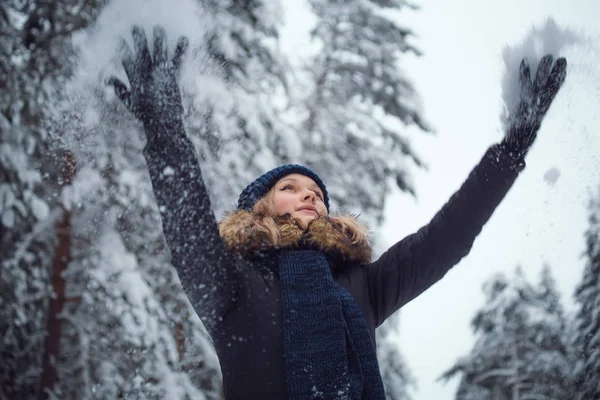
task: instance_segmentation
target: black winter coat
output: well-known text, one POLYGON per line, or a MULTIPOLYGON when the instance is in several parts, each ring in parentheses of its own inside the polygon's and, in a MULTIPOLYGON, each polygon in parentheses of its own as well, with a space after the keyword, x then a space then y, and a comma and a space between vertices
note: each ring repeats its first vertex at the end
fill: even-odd
MULTIPOLYGON (((225 398, 229 400, 246 399, 286 399, 281 296, 279 281, 254 262, 228 252, 220 236, 218 227, 201 174, 193 146, 186 136, 183 125, 164 127, 150 134, 144 152, 158 206, 162 216, 163 232, 170 251, 172 260, 191 303, 212 337, 221 364, 225 398)), ((394 245, 377 260, 369 265, 349 265, 334 271, 334 279, 347 289, 361 309, 374 342, 376 328, 393 313, 427 289, 445 275, 448 270, 468 254, 475 238, 514 182, 524 163, 511 158, 497 145, 489 149, 461 187, 427 225, 394 245)))

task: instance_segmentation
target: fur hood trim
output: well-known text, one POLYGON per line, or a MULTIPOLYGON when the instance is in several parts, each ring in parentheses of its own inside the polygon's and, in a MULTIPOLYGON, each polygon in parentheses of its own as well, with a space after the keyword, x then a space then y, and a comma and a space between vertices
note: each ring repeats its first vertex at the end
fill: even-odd
POLYGON ((307 249, 321 251, 333 260, 336 267, 355 264, 367 264, 371 262, 372 250, 368 237, 368 230, 351 215, 343 215, 332 217, 319 217, 309 223, 308 227, 302 228, 302 222, 288 215, 274 217, 240 210, 228 214, 220 223, 219 227, 221 236, 230 252, 239 253, 245 258, 253 258, 268 250, 307 249))

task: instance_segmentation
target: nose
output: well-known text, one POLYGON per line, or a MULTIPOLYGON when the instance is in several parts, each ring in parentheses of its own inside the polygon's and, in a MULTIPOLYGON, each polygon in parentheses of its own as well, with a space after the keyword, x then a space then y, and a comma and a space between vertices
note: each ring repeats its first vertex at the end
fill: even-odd
POLYGON ((310 190, 307 190, 304 195, 303 197, 303 201, 305 201, 309 200, 314 203, 316 199, 316 196, 314 192, 310 190))

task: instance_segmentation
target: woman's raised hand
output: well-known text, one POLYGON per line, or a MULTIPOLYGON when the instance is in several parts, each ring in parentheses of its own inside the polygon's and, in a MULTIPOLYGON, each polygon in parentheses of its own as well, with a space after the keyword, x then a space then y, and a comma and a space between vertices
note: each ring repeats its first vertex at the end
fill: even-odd
POLYGON ((183 109, 180 90, 178 84, 178 77, 182 59, 188 47, 188 39, 180 36, 172 59, 168 60, 165 30, 157 25, 154 29, 154 41, 153 58, 150 53, 145 33, 141 26, 133 26, 132 33, 135 49, 135 54, 124 39, 121 44, 122 63, 128 78, 131 89, 129 90, 121 80, 113 76, 106 83, 113 86, 118 97, 137 118, 148 128, 155 124, 175 122, 181 119, 183 109))
POLYGON ((526 59, 521 62, 520 69, 520 96, 518 105, 514 114, 509 116, 509 124, 504 138, 502 142, 507 149, 516 156, 523 157, 528 151, 535 139, 544 117, 560 88, 565 81, 567 62, 565 58, 558 58, 555 63, 551 55, 546 55, 541 59, 534 82, 531 78, 530 68, 526 59))

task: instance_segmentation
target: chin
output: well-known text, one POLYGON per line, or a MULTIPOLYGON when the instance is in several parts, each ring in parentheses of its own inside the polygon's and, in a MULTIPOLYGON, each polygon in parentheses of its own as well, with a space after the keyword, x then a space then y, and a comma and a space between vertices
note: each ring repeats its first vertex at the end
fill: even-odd
POLYGON ((305 228, 307 228, 309 223, 317 218, 316 216, 314 217, 300 216, 296 216, 295 219, 300 221, 302 223, 302 227, 305 228))

